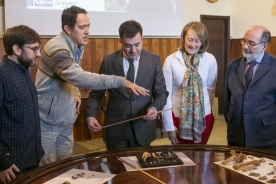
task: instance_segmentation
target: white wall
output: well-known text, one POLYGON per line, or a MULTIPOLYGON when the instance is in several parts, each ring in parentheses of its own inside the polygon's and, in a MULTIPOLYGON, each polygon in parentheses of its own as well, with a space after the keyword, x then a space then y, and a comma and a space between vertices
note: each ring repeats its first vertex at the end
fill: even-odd
MULTIPOLYGON (((232 7, 232 13, 231 17, 233 20, 231 25, 232 29, 231 36, 234 38, 239 38, 243 37, 244 33, 250 26, 255 25, 262 25, 266 27, 270 30, 272 36, 276 36, 276 0, 228 0, 231 1, 232 7), (273 6, 275 10, 274 15, 272 14, 272 10, 273 6)), ((226 0, 221 0, 224 1, 226 0)))
MULTIPOLYGON (((210 3, 205 0, 182 0, 183 4, 183 17, 182 24, 183 26, 189 22, 194 20, 199 22, 200 18, 200 15, 209 15, 230 16, 230 34, 232 38, 242 38, 245 32, 250 26, 258 24, 264 25, 266 27, 271 31, 272 36, 276 36, 276 0, 219 0, 215 3, 210 3), (275 10, 274 15, 272 12, 273 6, 275 10)), ((4 7, 0 5, 0 20, 2 20, 0 23, 0 34, 1 38, 4 30, 4 7)), ((181 31, 180 29, 179 35, 181 31)))
MULTIPOLYGON (((215 3, 210 3, 206 0, 182 0, 183 12, 183 28, 188 22, 195 21, 200 21, 200 15, 211 15, 226 16, 231 16, 232 11, 231 2, 233 0, 219 0, 215 3)), ((232 24, 233 20, 232 17, 230 17, 230 25, 233 25, 232 24)), ((244 0, 240 0, 238 1, 242 1, 244 0)), ((231 30, 232 26, 231 26, 230 27, 231 30)), ((230 30, 230 34, 232 31, 230 30)))
POLYGON ((276 0, 219 0, 215 3, 210 3, 206 0, 183 0, 183 25, 191 21, 195 20, 200 21, 200 15, 209 15, 230 16, 230 34, 231 38, 242 38, 245 32, 250 26, 255 25, 262 25, 268 28, 273 36, 276 36, 276 0), (274 10, 274 14, 272 14, 272 10, 274 10))

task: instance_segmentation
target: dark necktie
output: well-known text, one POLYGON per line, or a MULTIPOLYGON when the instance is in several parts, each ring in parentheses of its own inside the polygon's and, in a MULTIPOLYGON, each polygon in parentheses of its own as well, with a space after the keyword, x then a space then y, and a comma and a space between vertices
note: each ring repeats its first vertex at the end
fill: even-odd
POLYGON ((246 64, 250 66, 249 67, 245 75, 246 89, 247 89, 251 82, 253 76, 254 66, 258 63, 256 61, 252 61, 246 64))
POLYGON ((135 60, 130 60, 129 58, 128 62, 129 60, 129 68, 127 74, 127 80, 132 81, 130 82, 134 82, 134 66, 133 61, 135 60))

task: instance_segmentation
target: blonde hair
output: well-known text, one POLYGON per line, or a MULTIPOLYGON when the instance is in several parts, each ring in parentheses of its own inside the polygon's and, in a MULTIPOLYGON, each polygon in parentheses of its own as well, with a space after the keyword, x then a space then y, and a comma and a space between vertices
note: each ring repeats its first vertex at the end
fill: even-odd
POLYGON ((181 36, 181 44, 178 50, 185 51, 184 45, 185 39, 185 37, 189 29, 193 29, 196 33, 197 36, 202 44, 198 52, 198 54, 204 53, 207 49, 209 45, 208 32, 206 27, 203 23, 195 21, 189 22, 191 23, 186 24, 182 31, 181 36))

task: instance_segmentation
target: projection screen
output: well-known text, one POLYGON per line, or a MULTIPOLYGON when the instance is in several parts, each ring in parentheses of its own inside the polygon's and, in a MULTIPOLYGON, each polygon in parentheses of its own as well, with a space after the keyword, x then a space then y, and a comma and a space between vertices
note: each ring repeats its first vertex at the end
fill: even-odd
POLYGON ((120 24, 125 21, 133 19, 141 23, 144 33, 142 34, 146 37, 179 37, 182 29, 182 0, 7 0, 5 3, 5 29, 11 27, 22 24, 26 25, 37 31, 40 35, 45 36, 57 35, 61 30, 61 18, 62 10, 73 5, 81 7, 87 10, 91 25, 90 28, 90 37, 118 37, 118 29, 120 24))

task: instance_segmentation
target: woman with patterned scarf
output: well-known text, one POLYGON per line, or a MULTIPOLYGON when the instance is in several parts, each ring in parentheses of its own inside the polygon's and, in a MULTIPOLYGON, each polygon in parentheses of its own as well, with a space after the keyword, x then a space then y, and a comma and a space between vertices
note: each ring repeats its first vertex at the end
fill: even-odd
POLYGON ((163 68, 164 77, 166 82, 167 90, 169 94, 166 105, 163 109, 169 109, 173 107, 180 106, 180 108, 176 108, 171 111, 165 111, 163 115, 164 117, 164 129, 168 132, 168 136, 172 144, 206 144, 208 140, 212 130, 214 122, 214 118, 211 110, 215 92, 217 73, 217 63, 215 57, 206 51, 209 44, 208 37, 208 33, 205 25, 200 22, 189 22, 183 29, 181 35, 181 45, 178 51, 172 54, 166 58, 163 68))

